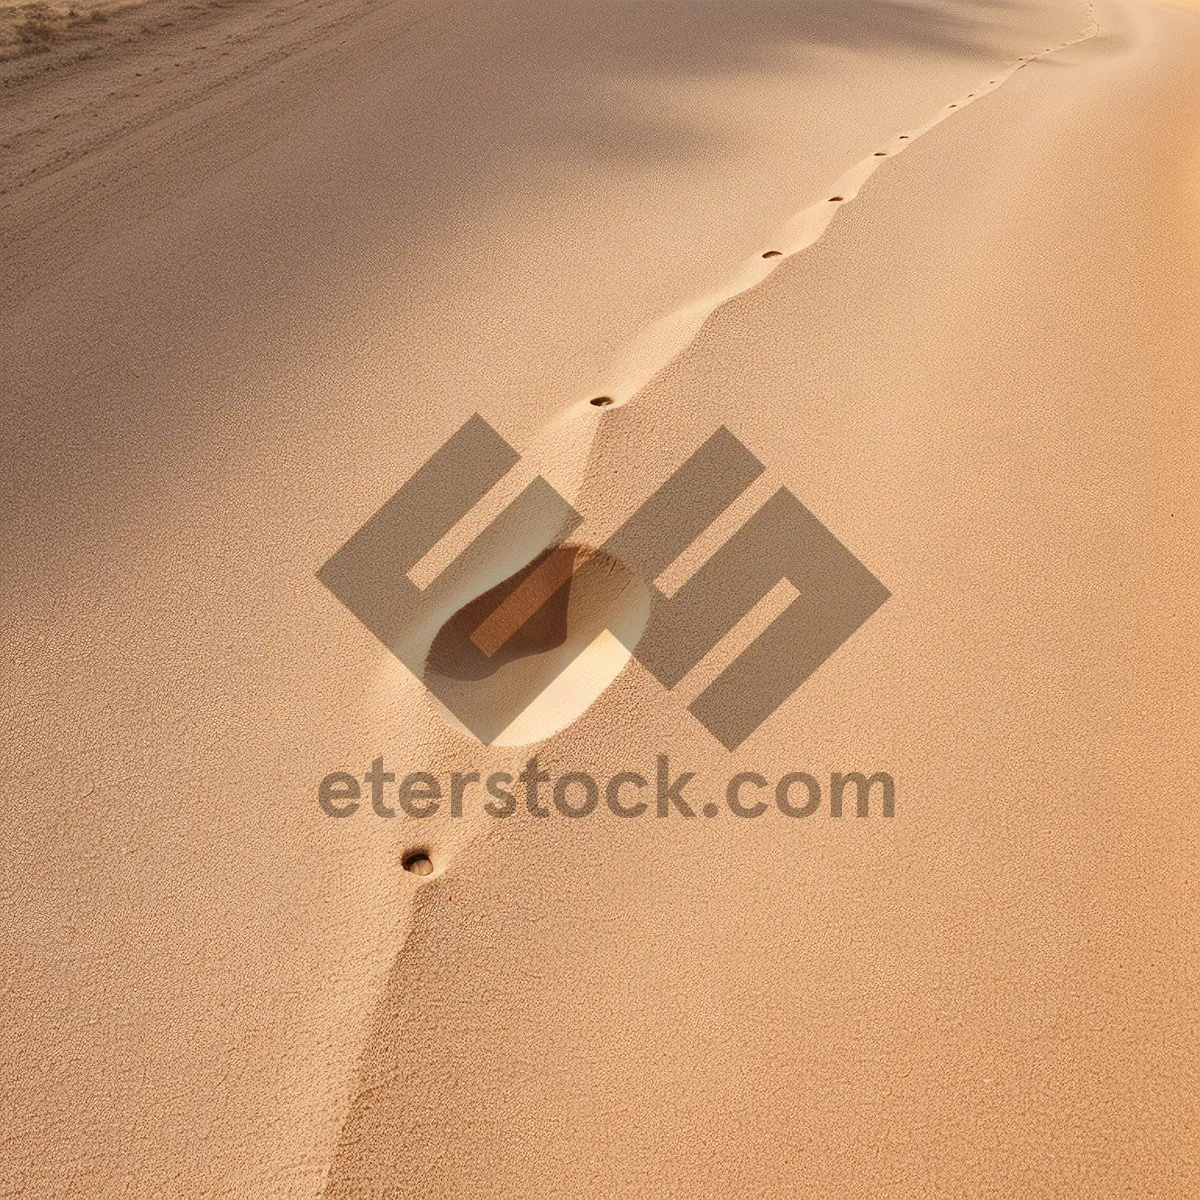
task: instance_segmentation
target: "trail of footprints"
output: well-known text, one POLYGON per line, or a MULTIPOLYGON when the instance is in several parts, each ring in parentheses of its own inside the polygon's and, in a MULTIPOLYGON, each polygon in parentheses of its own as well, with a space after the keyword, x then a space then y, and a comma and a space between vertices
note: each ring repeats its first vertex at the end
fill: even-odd
MULTIPOLYGON (((850 169, 838 180, 833 194, 796 214, 784 227, 774 247, 760 252, 740 269, 727 286, 691 304, 652 327, 644 341, 648 352, 638 356, 639 341, 631 347, 633 359, 640 358, 639 369, 607 386, 584 403, 591 407, 605 409, 625 405, 689 345, 711 314, 725 302, 755 286, 768 276, 780 262, 812 246, 824 233, 836 215, 837 208, 852 201, 883 160, 901 153, 908 145, 959 110, 1001 86, 1018 71, 1045 56, 1093 38, 1099 31, 1089 4, 1089 27, 1077 37, 1037 54, 1022 57, 962 99, 949 103, 922 126, 897 136, 892 147, 875 151, 850 169)), ((424 845, 411 847, 400 857, 404 871, 421 878, 439 873, 432 850, 424 845)))
POLYGON ((898 154, 950 116, 1005 84, 1016 72, 1045 57, 1088 40, 1100 32, 1089 3, 1087 27, 1076 37, 1036 54, 1022 56, 967 95, 946 105, 919 127, 898 135, 890 147, 876 150, 843 174, 828 197, 796 213, 781 230, 772 247, 758 253, 748 264, 744 262, 726 286, 695 301, 651 327, 626 350, 624 369, 618 368, 588 403, 596 407, 618 407, 627 403, 689 345, 712 312, 728 300, 759 284, 780 262, 809 248, 824 234, 841 206, 854 200, 874 171, 888 158, 898 154))

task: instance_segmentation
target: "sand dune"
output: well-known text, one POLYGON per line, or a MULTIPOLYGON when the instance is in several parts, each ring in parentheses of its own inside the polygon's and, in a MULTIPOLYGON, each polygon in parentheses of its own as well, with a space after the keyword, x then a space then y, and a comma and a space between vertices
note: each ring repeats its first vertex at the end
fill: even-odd
POLYGON ((1196 739, 1200 187, 1200 23, 1187 5, 1047 3, 362 4, 281 2, 200 9, 158 4, 122 16, 83 62, 69 46, 2 64, 0 343, 6 936, 3 1193, 28 1196, 1196 1195, 1196 739), (645 618, 633 572, 599 547, 722 425, 764 469, 657 582, 674 593, 781 487, 786 487, 891 593, 863 626, 733 752, 686 707, 793 598, 774 593, 670 691, 606 632, 645 618), (492 745, 480 745, 316 578, 319 568, 476 412, 522 457, 408 575, 432 594, 422 655, 462 714, 537 692, 577 650, 611 637, 492 745), (566 551, 507 542, 472 575, 452 564, 539 475, 580 515, 566 551), (873 793, 868 817, 831 818, 835 772, 892 776, 894 816, 873 793), (444 793, 433 816, 409 817, 393 780, 377 817, 369 777, 428 773, 444 793), (601 782, 595 812, 573 821, 554 808, 554 781, 582 772, 601 782), (812 817, 786 816, 774 785, 804 773, 821 789, 812 817), (317 803, 330 772, 355 776, 356 810, 333 819, 317 803), (536 754, 548 818, 530 813, 518 777, 536 754), (488 816, 483 779, 508 775, 514 815, 488 816), (654 816, 662 772, 698 814, 654 816), (738 818, 724 788, 737 773, 764 814, 738 818), (649 801, 644 817, 616 817, 603 786, 624 772, 615 802, 649 801))

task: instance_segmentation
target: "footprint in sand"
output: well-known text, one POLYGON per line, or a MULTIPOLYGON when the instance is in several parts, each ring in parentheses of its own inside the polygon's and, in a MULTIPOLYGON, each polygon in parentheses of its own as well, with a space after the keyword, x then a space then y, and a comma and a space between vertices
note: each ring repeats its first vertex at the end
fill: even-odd
POLYGON ((427 655, 423 677, 425 684, 473 735, 486 744, 519 745, 545 738, 577 719, 621 672, 649 616, 649 594, 644 584, 616 558, 601 550, 578 544, 563 544, 547 550, 534 561, 458 610, 439 630, 427 655))

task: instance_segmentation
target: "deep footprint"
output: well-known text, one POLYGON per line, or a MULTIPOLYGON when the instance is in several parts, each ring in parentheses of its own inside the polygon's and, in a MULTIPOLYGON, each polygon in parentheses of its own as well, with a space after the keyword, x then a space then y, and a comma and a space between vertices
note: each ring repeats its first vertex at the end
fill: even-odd
POLYGON ((429 689, 484 744, 522 744, 545 737, 574 721, 608 686, 624 666, 649 614, 647 589, 622 563, 603 551, 576 544, 562 544, 547 551, 525 567, 457 611, 440 629, 427 655, 423 679, 429 689), (552 686, 553 695, 535 703, 552 686))

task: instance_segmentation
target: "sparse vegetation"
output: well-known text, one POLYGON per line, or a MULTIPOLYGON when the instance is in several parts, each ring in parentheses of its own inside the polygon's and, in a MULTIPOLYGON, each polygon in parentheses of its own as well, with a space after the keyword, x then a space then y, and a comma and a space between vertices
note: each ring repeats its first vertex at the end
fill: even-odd
POLYGON ((0 59, 49 52, 56 42, 81 35, 90 28, 108 21, 112 13, 125 4, 91 3, 87 0, 77 0, 69 6, 55 3, 51 0, 0 0, 0 59))
POLYGON ((56 35, 55 22, 47 4, 39 4, 28 5, 24 18, 15 27, 14 31, 19 42, 28 48, 29 53, 48 52, 50 43, 56 35))

